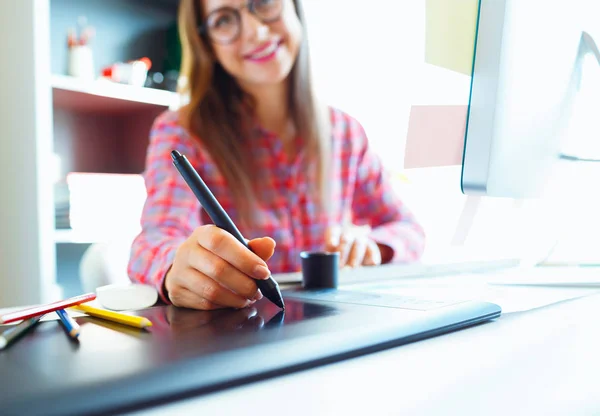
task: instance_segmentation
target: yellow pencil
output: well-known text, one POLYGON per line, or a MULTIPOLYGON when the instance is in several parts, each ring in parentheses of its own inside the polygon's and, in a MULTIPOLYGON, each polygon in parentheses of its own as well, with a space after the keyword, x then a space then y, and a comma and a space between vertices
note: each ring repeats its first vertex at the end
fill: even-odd
POLYGON ((104 319, 122 324, 139 328, 143 328, 152 326, 152 322, 144 317, 133 316, 112 311, 96 308, 86 305, 77 305, 72 307, 73 309, 84 312, 88 315, 104 319))

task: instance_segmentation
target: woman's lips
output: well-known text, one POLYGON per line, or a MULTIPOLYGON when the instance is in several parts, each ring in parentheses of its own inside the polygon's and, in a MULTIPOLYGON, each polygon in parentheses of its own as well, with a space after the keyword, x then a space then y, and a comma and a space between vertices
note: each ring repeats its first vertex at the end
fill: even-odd
POLYGON ((265 62, 270 60, 274 58, 278 50, 284 41, 280 40, 278 41, 272 41, 264 44, 257 48, 249 54, 244 55, 244 59, 254 62, 265 62))

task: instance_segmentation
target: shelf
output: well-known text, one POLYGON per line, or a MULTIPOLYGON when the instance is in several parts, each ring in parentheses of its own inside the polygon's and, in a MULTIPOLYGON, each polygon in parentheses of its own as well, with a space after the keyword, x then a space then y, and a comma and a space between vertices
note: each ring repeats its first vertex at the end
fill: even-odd
POLYGON ((62 75, 53 75, 51 80, 53 91, 53 102, 56 107, 86 112, 118 113, 142 110, 154 107, 175 108, 180 104, 179 95, 170 91, 126 85, 104 80, 88 81, 62 75))
POLYGON ((113 241, 126 241, 133 238, 138 232, 117 233, 108 231, 106 233, 87 231, 89 232, 76 231, 72 229, 56 229, 54 232, 54 242, 57 244, 83 244, 106 243, 113 241))
POLYGON ((90 233, 86 234, 82 233, 78 233, 71 229, 55 229, 54 239, 55 243, 64 243, 85 244, 89 244, 99 242, 103 239, 96 235, 90 233))

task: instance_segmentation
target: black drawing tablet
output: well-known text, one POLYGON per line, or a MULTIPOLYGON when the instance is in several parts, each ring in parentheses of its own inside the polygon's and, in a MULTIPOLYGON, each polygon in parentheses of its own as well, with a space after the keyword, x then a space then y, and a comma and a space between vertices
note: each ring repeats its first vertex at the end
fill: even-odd
MULTIPOLYGON (((57 414, 99 414, 136 409, 177 399, 206 393, 399 345, 448 332, 498 317, 501 312, 499 305, 482 302, 439 302, 389 296, 323 290, 317 292, 285 291, 286 313, 264 299, 249 308, 240 310, 198 311, 165 306, 157 306, 134 314, 149 318, 154 323, 148 332, 91 317, 76 318, 81 327, 80 341, 71 341, 58 321, 42 322, 22 338, 0 353, 0 414, 57 414)), ((0 326, 0 332, 8 328, 0 326)))

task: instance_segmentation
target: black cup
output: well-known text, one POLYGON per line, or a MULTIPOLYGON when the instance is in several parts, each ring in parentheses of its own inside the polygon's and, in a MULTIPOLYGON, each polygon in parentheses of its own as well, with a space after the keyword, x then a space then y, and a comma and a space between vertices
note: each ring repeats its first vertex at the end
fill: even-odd
POLYGON ((339 256, 339 252, 322 252, 324 251, 310 252, 305 251, 300 253, 302 267, 303 287, 307 289, 326 288, 337 288, 338 282, 339 256))

